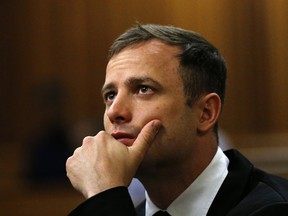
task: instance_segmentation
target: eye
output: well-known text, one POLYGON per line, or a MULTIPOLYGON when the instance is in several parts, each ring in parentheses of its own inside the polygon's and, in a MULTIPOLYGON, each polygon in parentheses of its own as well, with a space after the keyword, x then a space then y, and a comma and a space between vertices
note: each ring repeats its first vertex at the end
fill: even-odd
POLYGON ((139 94, 148 94, 153 93, 153 90, 149 87, 145 85, 141 85, 139 88, 139 94))
POLYGON ((114 100, 117 94, 115 93, 117 92, 108 92, 104 94, 104 100, 105 102, 109 102, 114 100))

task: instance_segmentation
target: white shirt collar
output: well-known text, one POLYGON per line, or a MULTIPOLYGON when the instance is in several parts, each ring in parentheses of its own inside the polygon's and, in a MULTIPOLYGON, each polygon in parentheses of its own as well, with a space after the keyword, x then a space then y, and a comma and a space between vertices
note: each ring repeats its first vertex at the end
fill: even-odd
MULTIPOLYGON (((175 200, 171 204, 166 211, 173 216, 205 216, 207 213, 219 189, 228 173, 228 168, 229 160, 222 151, 219 146, 218 149, 214 157, 210 163, 206 168, 188 188, 175 200)), ((146 191, 145 195, 146 197, 146 216, 151 216, 160 209, 153 204, 146 191)))

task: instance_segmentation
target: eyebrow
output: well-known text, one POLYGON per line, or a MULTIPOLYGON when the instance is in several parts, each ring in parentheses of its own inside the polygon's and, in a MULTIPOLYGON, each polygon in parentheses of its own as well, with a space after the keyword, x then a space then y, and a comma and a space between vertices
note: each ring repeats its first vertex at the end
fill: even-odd
MULTIPOLYGON (((152 84, 153 86, 159 89, 162 89, 162 85, 160 83, 153 79, 149 77, 144 76, 142 77, 131 77, 125 81, 125 85, 128 86, 132 86, 148 83, 152 84)), ((107 91, 111 89, 112 89, 116 88, 116 84, 112 82, 104 85, 102 89, 102 94, 107 91)))
POLYGON ((102 88, 101 93, 104 94, 104 92, 109 91, 107 90, 115 88, 115 84, 113 83, 107 83, 109 84, 105 84, 102 88))
POLYGON ((137 85, 145 83, 148 83, 153 85, 158 88, 162 88, 162 85, 160 83, 153 79, 149 77, 144 76, 142 77, 132 77, 128 79, 125 83, 125 84, 129 86, 133 85, 137 85))

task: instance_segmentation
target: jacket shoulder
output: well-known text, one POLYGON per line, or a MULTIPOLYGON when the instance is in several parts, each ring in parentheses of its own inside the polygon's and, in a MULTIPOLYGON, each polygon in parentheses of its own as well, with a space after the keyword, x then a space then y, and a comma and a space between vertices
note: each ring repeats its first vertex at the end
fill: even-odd
POLYGON ((274 215, 282 215, 283 211, 286 213, 283 215, 288 215, 288 180, 268 173, 256 168, 252 166, 250 170, 249 178, 247 182, 245 190, 243 191, 243 195, 241 200, 233 209, 228 215, 233 215, 237 216, 241 215, 262 216, 271 215, 272 211, 274 215))

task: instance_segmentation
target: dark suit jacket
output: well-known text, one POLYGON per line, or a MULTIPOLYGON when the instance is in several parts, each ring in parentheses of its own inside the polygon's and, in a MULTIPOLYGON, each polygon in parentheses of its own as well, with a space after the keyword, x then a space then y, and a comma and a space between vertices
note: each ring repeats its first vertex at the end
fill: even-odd
MULTIPOLYGON (((288 216, 288 181, 282 178, 271 175, 253 167, 253 165, 243 156, 235 150, 230 150, 225 152, 230 161, 228 169, 228 174, 216 196, 208 212, 207 216, 288 216)), ((126 187, 116 187, 101 193, 89 199, 76 208, 70 215, 71 216, 81 215, 82 216, 117 216, 132 216, 136 215, 143 216, 145 215, 145 202, 138 206, 135 211, 134 207, 126 187)))

